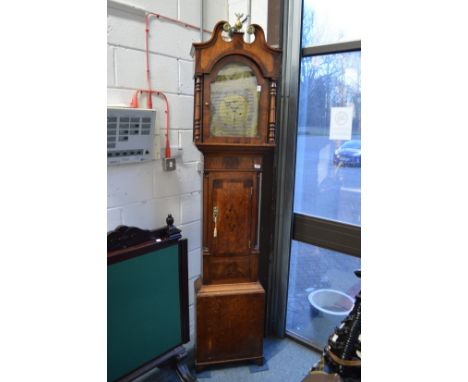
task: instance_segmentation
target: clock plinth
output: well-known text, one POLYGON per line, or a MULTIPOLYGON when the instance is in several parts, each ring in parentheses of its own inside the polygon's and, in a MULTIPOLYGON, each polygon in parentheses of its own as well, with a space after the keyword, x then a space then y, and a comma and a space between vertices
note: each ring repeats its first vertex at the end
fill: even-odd
POLYGON ((263 364, 263 331, 264 321, 265 291, 259 282, 253 283, 244 283, 204 285, 197 291, 197 331, 196 354, 196 367, 198 372, 207 366, 225 363, 250 360, 263 364))
POLYGON ((255 24, 255 42, 245 43, 242 32, 233 32, 227 40, 222 37, 224 20, 216 25, 209 41, 195 44, 194 142, 204 156, 203 187, 203 273, 196 286, 196 369, 200 370, 210 365, 249 360, 262 364, 265 306, 265 288, 267 284, 268 260, 271 249, 273 226, 273 164, 275 144, 276 114, 276 90, 280 67, 281 51, 267 46, 262 28, 255 24))

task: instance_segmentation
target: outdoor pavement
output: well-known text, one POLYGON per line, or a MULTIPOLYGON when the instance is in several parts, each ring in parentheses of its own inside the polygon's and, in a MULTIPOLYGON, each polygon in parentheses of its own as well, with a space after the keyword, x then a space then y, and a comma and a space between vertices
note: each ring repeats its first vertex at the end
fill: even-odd
POLYGON ((354 273, 355 269, 360 269, 360 258, 344 255, 340 253, 293 240, 291 247, 291 257, 286 329, 294 334, 304 338, 321 349, 325 346, 329 336, 333 331, 347 315, 334 316, 320 312, 313 308, 309 302, 308 295, 316 289, 334 289, 345 293, 354 299, 360 288, 360 280, 354 273))

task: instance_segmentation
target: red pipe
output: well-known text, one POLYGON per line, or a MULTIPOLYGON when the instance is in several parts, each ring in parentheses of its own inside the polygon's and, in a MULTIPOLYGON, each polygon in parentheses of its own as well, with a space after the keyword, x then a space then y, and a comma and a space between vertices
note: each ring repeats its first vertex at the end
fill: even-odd
MULTIPOLYGON (((155 16, 158 18, 159 18, 170 21, 183 26, 186 27, 197 30, 201 30, 202 28, 196 26, 188 23, 182 22, 178 20, 165 16, 162 15, 157 13, 149 12, 146 16, 148 20, 148 16, 155 16)), ((211 33, 211 31, 204 29, 203 30, 204 32, 211 33)))
POLYGON ((147 104, 149 109, 152 109, 152 94, 150 73, 149 62, 149 18, 150 14, 147 14, 146 17, 145 29, 146 61, 146 69, 147 85, 149 93, 148 96, 147 104))
POLYGON ((145 36, 146 58, 146 74, 148 90, 140 89, 137 90, 132 98, 130 106, 133 108, 138 108, 138 94, 144 92, 148 94, 147 101, 148 109, 152 109, 152 95, 155 94, 164 98, 166 109, 165 111, 166 115, 166 125, 165 142, 166 146, 165 153, 166 159, 171 156, 169 140, 168 134, 169 130, 169 109, 167 97, 164 93, 158 90, 152 90, 151 83, 151 79, 149 63, 149 17, 154 16, 161 19, 170 21, 179 25, 197 30, 203 30, 204 32, 211 33, 211 31, 196 26, 191 24, 182 22, 178 20, 156 13, 151 12, 146 14, 145 23, 145 36))
POLYGON ((165 114, 166 112, 166 125, 165 144, 166 144, 165 153, 166 158, 170 158, 171 154, 169 140, 168 134, 169 132, 169 109, 168 102, 167 98, 165 94, 159 91, 155 91, 155 92, 158 96, 162 96, 164 98, 166 107, 165 114))
POLYGON ((169 158, 171 155, 168 132, 169 134, 169 107, 167 97, 164 93, 159 90, 153 90, 139 89, 135 91, 135 92, 132 98, 130 106, 133 108, 138 108, 138 94, 144 93, 148 93, 148 98, 152 98, 152 95, 155 94, 164 98, 166 108, 165 112, 166 116, 166 123, 165 142, 166 146, 165 151, 165 158, 169 158))
MULTIPOLYGON (((152 92, 151 83, 149 61, 149 18, 152 16, 173 22, 173 23, 197 30, 202 30, 208 33, 212 33, 209 30, 203 29, 192 24, 186 23, 180 21, 157 13, 150 12, 146 14, 145 23, 145 35, 146 57, 146 70, 147 84, 149 92, 152 92)), ((152 99, 150 95, 147 102, 149 110, 152 108, 152 99)))

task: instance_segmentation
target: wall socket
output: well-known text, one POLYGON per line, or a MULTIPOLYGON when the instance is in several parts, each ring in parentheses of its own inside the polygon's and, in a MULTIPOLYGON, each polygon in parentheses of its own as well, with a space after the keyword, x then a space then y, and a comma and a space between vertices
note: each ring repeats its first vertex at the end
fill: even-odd
POLYGON ((164 158, 162 159, 162 163, 164 171, 172 171, 176 169, 176 158, 174 157, 170 158, 164 158))

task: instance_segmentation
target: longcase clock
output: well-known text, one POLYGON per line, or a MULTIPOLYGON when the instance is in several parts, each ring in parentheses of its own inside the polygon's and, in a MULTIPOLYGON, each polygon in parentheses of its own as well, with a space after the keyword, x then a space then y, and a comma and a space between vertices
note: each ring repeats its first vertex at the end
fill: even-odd
POLYGON ((268 258, 272 240, 273 198, 272 194, 276 120, 276 97, 281 58, 281 51, 267 45, 262 27, 253 24, 248 28, 255 38, 251 43, 245 42, 241 26, 231 27, 227 22, 221 21, 216 25, 209 41, 193 44, 195 61, 194 122, 194 142, 204 156, 203 207, 203 274, 196 284, 196 366, 198 370, 210 365, 245 360, 252 360, 263 364, 263 343, 265 304, 265 292, 268 258))

